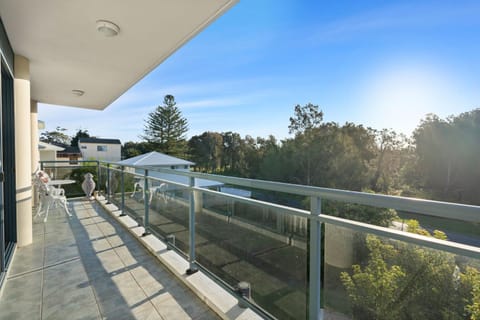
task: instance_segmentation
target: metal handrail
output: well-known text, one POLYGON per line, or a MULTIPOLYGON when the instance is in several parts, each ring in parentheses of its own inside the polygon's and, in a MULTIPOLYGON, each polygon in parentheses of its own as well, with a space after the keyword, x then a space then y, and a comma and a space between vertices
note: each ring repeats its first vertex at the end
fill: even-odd
POLYGON ((378 194, 327 188, 261 180, 224 176, 193 172, 189 172, 170 169, 156 168, 149 166, 131 166, 125 165, 123 166, 144 170, 149 170, 182 176, 191 177, 215 181, 239 186, 298 195, 312 197, 320 197, 326 199, 359 204, 382 208, 388 208, 438 217, 480 223, 480 206, 476 206, 463 204, 439 201, 378 194))
MULTIPOLYGON (((396 209, 430 216, 460 220, 468 222, 480 223, 480 207, 476 206, 445 202, 368 193, 267 181, 223 176, 192 172, 157 168, 149 166, 135 166, 106 162, 99 162, 99 168, 106 166, 110 171, 125 173, 124 167, 128 167, 143 171, 143 175, 136 172, 128 172, 134 176, 145 178, 144 194, 148 188, 146 179, 163 182, 181 187, 189 191, 189 233, 190 245, 188 274, 195 272, 197 268, 195 258, 195 207, 194 193, 207 194, 268 209, 307 219, 310 225, 309 248, 309 319, 323 319, 323 310, 321 304, 321 266, 324 262, 322 258, 322 224, 330 224, 346 228, 350 230, 367 233, 432 249, 439 250, 480 260, 480 247, 462 244, 452 241, 443 240, 389 228, 332 216, 321 212, 321 201, 325 199, 371 206, 375 207, 396 209), (311 202, 310 211, 264 201, 229 194, 203 188, 195 187, 195 178, 210 180, 237 186, 298 195, 309 197, 311 202), (189 185, 155 177, 150 175, 152 171, 160 172, 174 175, 188 177, 189 185)), ((148 220, 148 201, 145 199, 145 230, 149 229, 148 220)), ((143 198, 147 199, 146 193, 143 198)))

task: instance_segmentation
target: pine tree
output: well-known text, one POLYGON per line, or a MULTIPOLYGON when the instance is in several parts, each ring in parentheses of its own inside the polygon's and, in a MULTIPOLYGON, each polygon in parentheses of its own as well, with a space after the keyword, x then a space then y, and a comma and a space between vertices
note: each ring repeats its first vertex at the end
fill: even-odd
POLYGON ((163 105, 156 108, 156 110, 150 113, 146 122, 143 138, 153 145, 158 151, 175 156, 183 156, 186 152, 186 144, 185 135, 188 130, 188 126, 186 118, 183 117, 181 112, 177 106, 173 95, 166 95, 164 98, 163 105))

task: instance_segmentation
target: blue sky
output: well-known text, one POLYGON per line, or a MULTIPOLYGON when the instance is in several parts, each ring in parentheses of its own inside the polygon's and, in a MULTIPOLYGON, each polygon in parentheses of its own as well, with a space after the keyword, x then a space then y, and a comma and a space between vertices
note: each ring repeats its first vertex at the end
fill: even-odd
POLYGON ((324 113, 324 120, 342 124, 347 121, 379 129, 390 128, 409 135, 427 113, 434 113, 442 117, 480 108, 480 1, 367 1, 241 0, 238 4, 103 111, 95 111, 64 107, 58 112, 58 106, 39 105, 39 118, 46 122, 48 131, 60 126, 68 129, 71 136, 79 129, 88 130, 91 135, 107 138, 119 138, 123 142, 140 140, 148 113, 163 101, 164 94, 173 94, 180 109, 189 122, 188 138, 206 131, 234 131, 246 135, 267 137, 270 133, 281 139, 288 137, 288 124, 295 104, 316 103, 324 113))

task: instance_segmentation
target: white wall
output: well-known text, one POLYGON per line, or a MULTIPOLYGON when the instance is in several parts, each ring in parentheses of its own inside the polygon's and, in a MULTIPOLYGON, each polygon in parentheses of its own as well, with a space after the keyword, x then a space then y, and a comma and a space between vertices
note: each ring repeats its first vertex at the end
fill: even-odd
POLYGON ((121 144, 90 143, 79 142, 79 147, 82 154, 82 158, 85 160, 96 159, 96 160, 115 161, 121 161, 121 144), (106 151, 98 151, 98 146, 106 147, 106 151))
MULTIPOLYGON (((52 150, 41 150, 39 151, 40 157, 40 161, 55 161, 57 160, 56 155, 56 151, 52 150)), ((47 165, 51 165, 53 164, 49 164, 47 165)))

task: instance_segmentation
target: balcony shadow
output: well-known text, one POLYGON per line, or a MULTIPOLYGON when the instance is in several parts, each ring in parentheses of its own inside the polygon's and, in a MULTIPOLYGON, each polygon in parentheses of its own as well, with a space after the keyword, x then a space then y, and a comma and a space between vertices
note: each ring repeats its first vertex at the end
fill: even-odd
POLYGON ((168 271, 131 235, 110 216, 95 202, 82 202, 74 205, 72 212, 76 218, 68 220, 78 247, 80 260, 88 277, 89 284, 94 294, 101 316, 114 319, 121 318, 143 319, 153 317, 157 314, 166 319, 194 318, 213 319, 217 318, 208 308, 185 287, 174 279, 173 275, 168 271))

